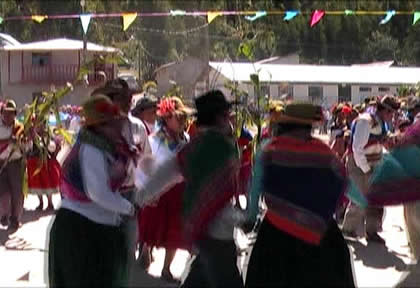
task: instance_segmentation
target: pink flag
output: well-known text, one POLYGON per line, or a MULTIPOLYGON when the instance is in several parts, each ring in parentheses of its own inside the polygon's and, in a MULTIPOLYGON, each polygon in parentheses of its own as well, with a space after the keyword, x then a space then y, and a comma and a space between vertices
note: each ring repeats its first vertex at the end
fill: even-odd
POLYGON ((323 17, 325 15, 325 11, 323 10, 315 10, 312 14, 311 20, 310 23, 310 27, 312 27, 316 25, 323 17))

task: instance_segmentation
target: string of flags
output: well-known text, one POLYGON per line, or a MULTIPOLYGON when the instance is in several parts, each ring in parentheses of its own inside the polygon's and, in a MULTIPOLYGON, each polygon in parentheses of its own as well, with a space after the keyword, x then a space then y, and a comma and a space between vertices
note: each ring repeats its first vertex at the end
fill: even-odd
POLYGON ((31 20, 37 23, 42 23, 47 19, 64 19, 79 18, 81 22, 84 33, 86 34, 88 30, 90 22, 92 18, 109 18, 122 17, 122 28, 125 32, 138 17, 158 17, 201 16, 206 17, 209 24, 220 16, 243 15, 245 19, 251 22, 270 15, 284 15, 283 20, 290 21, 299 15, 310 15, 309 26, 313 27, 321 21, 325 15, 342 15, 346 16, 365 15, 381 15, 385 16, 379 22, 380 25, 388 24, 395 15, 413 15, 412 25, 415 25, 420 19, 420 11, 398 11, 394 10, 382 11, 375 11, 353 10, 345 9, 347 10, 340 10, 328 11, 324 10, 306 11, 291 10, 283 11, 276 10, 270 11, 195 11, 173 10, 166 12, 154 12, 146 13, 134 12, 112 13, 69 14, 65 15, 40 15, 0 17, 0 25, 6 21, 19 20, 31 20))

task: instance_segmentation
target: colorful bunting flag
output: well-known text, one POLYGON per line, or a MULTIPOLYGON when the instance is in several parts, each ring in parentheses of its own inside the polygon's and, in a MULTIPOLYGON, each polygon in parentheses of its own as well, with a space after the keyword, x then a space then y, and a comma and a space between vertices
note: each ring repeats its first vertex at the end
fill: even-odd
POLYGON ((347 17, 349 15, 353 15, 356 13, 352 10, 350 10, 346 9, 344 12, 344 13, 347 17))
POLYGON ((419 19, 420 21, 420 12, 415 12, 414 15, 413 20, 413 24, 414 26, 419 19))
POLYGON ((382 25, 388 23, 391 19, 396 13, 396 11, 394 10, 389 10, 391 11, 387 11, 387 13, 385 17, 385 18, 380 21, 380 25, 382 25))
POLYGON ((48 16, 38 15, 33 15, 32 17, 31 15, 31 19, 38 23, 42 23, 47 17, 48 19, 48 16))
POLYGON ((294 11, 286 11, 285 15, 283 19, 285 21, 289 21, 295 17, 299 14, 299 11, 298 11, 292 10, 294 11))
POLYGON ((315 10, 312 14, 311 20, 310 23, 310 27, 312 27, 316 25, 324 16, 325 15, 325 11, 323 10, 315 10))
POLYGON ((253 16, 245 16, 245 19, 251 21, 251 22, 256 20, 267 15, 267 12, 265 11, 257 11, 255 15, 253 16))
POLYGON ((223 15, 221 12, 207 12, 208 23, 210 23, 217 17, 223 15))
POLYGON ((170 15, 173 16, 182 16, 186 15, 186 11, 182 10, 170 10, 170 15))
POLYGON ((129 27, 135 20, 137 16, 137 13, 125 13, 122 15, 123 21, 123 31, 126 31, 129 27))
POLYGON ((84 33, 85 34, 87 33, 90 22, 92 15, 90 14, 84 14, 80 15, 80 18, 82 25, 84 33))
POLYGON ((2 24, 4 20, 1 16, 0 19, 0 24, 2 24))

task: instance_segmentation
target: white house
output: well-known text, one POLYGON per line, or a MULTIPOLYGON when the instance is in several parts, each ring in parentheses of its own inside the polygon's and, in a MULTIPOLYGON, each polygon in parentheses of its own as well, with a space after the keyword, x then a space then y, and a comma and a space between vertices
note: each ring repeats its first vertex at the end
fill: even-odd
POLYGON ((273 98, 277 98, 287 94, 297 100, 310 101, 326 106, 330 106, 337 102, 350 101, 355 104, 359 103, 369 96, 378 96, 386 94, 396 94, 399 85, 411 85, 420 82, 420 68, 396 67, 390 67, 390 63, 386 62, 373 65, 336 66, 320 65, 309 65, 299 64, 295 65, 248 63, 210 62, 209 88, 219 88, 230 94, 224 87, 226 81, 238 81, 240 89, 247 91, 252 100, 254 96, 254 89, 250 80, 250 75, 258 72, 263 93, 273 98))
MULTIPOLYGON (((53 87, 58 88, 68 82, 72 82, 76 77, 83 62, 83 41, 63 38, 44 41, 27 43, 8 43, 0 48, 0 94, 2 99, 6 98, 10 98, 14 99, 19 107, 31 102, 34 96, 43 91, 49 90, 53 87)), ((109 64, 103 65, 98 63, 92 72, 88 76, 88 83, 74 87, 74 91, 72 92, 63 99, 63 103, 70 104, 80 104, 98 85, 103 84, 106 74, 106 80, 114 79, 117 74, 117 67, 113 64, 109 64)), ((118 49, 111 47, 106 47, 88 42, 86 49, 86 60, 88 61, 100 55, 119 53, 118 49)))

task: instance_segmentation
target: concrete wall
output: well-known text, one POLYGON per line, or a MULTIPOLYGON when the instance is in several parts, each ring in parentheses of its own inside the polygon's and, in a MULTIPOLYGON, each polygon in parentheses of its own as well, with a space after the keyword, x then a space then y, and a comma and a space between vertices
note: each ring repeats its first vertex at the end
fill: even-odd
POLYGON ((351 90, 351 95, 352 103, 355 104, 362 103, 365 98, 375 96, 382 96, 386 94, 397 95, 397 90, 398 86, 384 85, 375 85, 371 86, 367 85, 352 85, 351 90), (389 91, 381 92, 379 90, 380 87, 389 87, 390 89, 389 91), (372 91, 360 91, 360 87, 370 87, 372 91))
POLYGON ((297 101, 308 101, 308 85, 296 84, 294 85, 293 86, 293 99, 297 101))
POLYGON ((323 85, 323 97, 324 99, 323 104, 329 107, 333 105, 338 102, 338 85, 323 85))

